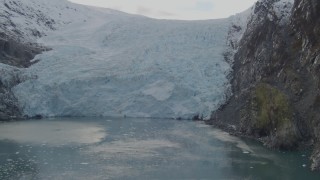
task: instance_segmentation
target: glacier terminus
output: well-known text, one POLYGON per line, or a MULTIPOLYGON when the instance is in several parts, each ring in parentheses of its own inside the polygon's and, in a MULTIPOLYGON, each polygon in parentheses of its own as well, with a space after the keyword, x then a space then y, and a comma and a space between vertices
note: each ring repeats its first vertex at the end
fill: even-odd
MULTIPOLYGON (((13 88, 13 92, 23 110, 24 114, 31 117, 38 115, 47 117, 58 116, 104 116, 127 117, 178 118, 190 119, 195 117, 209 118, 212 111, 216 109, 225 101, 230 84, 227 76, 231 70, 230 66, 225 60, 224 54, 228 51, 227 39, 230 26, 236 19, 246 19, 240 15, 224 19, 195 21, 157 20, 141 16, 127 14, 112 10, 78 5, 62 0, 51 2, 33 0, 26 2, 21 1, 17 8, 37 6, 48 19, 53 19, 52 28, 39 25, 38 30, 43 36, 36 38, 36 42, 51 49, 36 56, 33 61, 39 61, 27 69, 20 69, 23 82, 13 88), (46 3, 52 3, 51 10, 44 8, 46 3)), ((34 19, 27 19, 18 14, 13 20, 23 28, 28 26, 34 19)), ((32 39, 32 33, 28 38, 32 39)))

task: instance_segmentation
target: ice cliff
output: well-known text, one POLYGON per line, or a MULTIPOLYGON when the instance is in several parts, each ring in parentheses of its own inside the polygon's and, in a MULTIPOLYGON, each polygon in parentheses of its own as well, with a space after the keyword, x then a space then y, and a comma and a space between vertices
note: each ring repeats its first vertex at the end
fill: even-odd
POLYGON ((63 0, 50 1, 46 0, 15 1, 7 0, 1 0, 1 6, 4 16, 2 16, 5 23, 2 30, 22 42, 32 42, 51 50, 36 56, 31 62, 38 62, 28 68, 20 70, 23 77, 29 77, 11 89, 17 99, 23 114, 31 117, 36 115, 47 116, 116 116, 139 117, 182 118, 209 118, 212 111, 218 108, 226 99, 226 93, 230 86, 227 76, 230 72, 230 66, 225 60, 225 55, 228 50, 227 41, 229 28, 236 17, 218 20, 196 21, 188 21, 156 20, 140 16, 131 15, 111 10, 76 5, 63 0))

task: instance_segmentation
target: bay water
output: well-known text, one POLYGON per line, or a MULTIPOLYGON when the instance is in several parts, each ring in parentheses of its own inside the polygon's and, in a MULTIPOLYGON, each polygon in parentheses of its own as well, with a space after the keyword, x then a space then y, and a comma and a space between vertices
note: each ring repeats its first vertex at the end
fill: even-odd
POLYGON ((320 179, 320 173, 314 173, 309 170, 308 152, 287 152, 273 151, 266 148, 254 141, 231 136, 227 133, 204 124, 203 122, 183 121, 164 119, 118 118, 90 118, 58 118, 38 120, 30 120, 0 123, 0 179, 45 180, 59 180, 78 179, 82 180, 119 179, 215 179, 249 179, 260 180, 268 179, 295 180, 320 179))

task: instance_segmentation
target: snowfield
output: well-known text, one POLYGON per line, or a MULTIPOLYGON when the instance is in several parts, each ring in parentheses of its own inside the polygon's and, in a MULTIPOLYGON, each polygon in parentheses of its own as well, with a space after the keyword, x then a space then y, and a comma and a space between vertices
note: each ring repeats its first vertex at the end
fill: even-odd
POLYGON ((33 77, 14 87, 13 91, 23 109, 25 114, 29 116, 41 115, 46 116, 112 116, 174 118, 191 118, 197 114, 208 119, 211 112, 227 99, 225 93, 230 87, 227 75, 231 70, 230 66, 224 59, 223 54, 228 50, 227 43, 228 31, 233 18, 216 20, 198 21, 186 21, 156 20, 140 16, 131 15, 111 10, 76 5, 65 1, 31 0, 35 3, 46 1, 50 2, 52 9, 45 15, 63 20, 65 15, 68 23, 57 23, 55 30, 42 29, 46 36, 37 41, 53 49, 35 57, 35 60, 41 60, 29 68, 21 70, 24 77, 33 77), (57 7, 53 5, 53 1, 57 3, 57 7), (69 8, 60 8, 64 6, 69 8))

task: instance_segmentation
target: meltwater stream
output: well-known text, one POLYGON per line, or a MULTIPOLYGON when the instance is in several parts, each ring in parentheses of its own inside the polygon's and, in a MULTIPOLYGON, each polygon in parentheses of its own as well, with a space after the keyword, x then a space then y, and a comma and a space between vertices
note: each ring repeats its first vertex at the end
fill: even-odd
POLYGON ((81 179, 85 180, 116 179, 291 179, 320 179, 320 174, 309 172, 307 153, 300 152, 282 153, 268 150, 257 143, 231 136, 219 130, 215 129, 200 122, 152 119, 76 118, 33 120, 16 122, 0 123, 0 179, 35 179, 56 180, 81 179))

